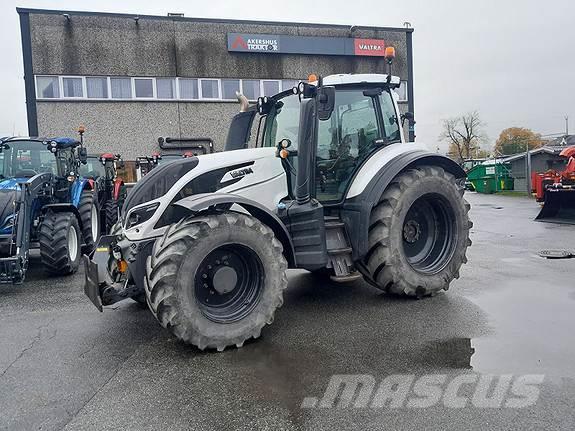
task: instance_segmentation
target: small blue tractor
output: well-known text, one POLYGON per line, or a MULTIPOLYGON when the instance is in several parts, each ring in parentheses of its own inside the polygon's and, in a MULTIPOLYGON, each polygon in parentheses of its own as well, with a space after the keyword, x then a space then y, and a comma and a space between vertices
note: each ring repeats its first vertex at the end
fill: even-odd
POLYGON ((82 246, 87 254, 93 250, 100 236, 100 215, 97 194, 91 181, 80 176, 78 172, 81 164, 86 163, 87 152, 82 143, 84 128, 80 127, 80 141, 70 138, 56 138, 52 139, 20 137, 0 138, 0 283, 22 283, 28 267, 30 248, 39 248, 41 260, 48 273, 58 275, 72 274, 78 270, 82 246))

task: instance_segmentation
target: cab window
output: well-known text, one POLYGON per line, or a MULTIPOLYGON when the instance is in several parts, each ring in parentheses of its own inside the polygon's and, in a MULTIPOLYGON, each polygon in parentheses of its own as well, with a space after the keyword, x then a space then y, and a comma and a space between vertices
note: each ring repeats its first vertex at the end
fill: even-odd
POLYGON ((384 131, 380 130, 380 123, 378 119, 377 102, 376 98, 364 95, 362 90, 339 90, 336 94, 334 111, 328 120, 320 121, 318 135, 318 145, 316 159, 316 196, 318 200, 325 202, 335 202, 340 200, 356 170, 366 157, 375 149, 381 145, 380 138, 385 137, 384 131))
POLYGON ((291 150, 297 150, 299 125, 300 105, 299 99, 297 95, 292 95, 283 98, 276 103, 272 110, 267 116, 265 126, 265 130, 263 142, 263 147, 275 147, 282 139, 289 139, 292 143, 291 150))

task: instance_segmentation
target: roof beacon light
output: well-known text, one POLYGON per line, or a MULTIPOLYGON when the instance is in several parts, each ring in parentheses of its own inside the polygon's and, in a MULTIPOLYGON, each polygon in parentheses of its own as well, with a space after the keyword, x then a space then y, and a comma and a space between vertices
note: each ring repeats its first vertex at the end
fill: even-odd
POLYGON ((318 81, 318 79, 316 75, 312 73, 308 77, 308 83, 312 83, 318 81))
POLYGON ((392 66, 393 60, 395 57, 395 48, 391 46, 387 46, 389 47, 386 47, 384 52, 385 58, 387 61, 388 66, 387 83, 391 83, 392 73, 392 66))

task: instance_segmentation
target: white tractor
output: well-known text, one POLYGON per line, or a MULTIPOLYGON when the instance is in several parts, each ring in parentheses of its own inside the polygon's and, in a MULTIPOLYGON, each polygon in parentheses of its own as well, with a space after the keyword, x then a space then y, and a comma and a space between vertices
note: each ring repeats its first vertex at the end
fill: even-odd
POLYGON ((424 297, 447 289, 465 262, 471 224, 468 216, 469 206, 463 198, 465 173, 455 162, 404 140, 402 121, 413 116, 400 114, 393 90, 399 86, 399 79, 388 74, 331 75, 270 97, 260 98, 255 106, 246 106, 233 118, 224 152, 195 156, 157 167, 135 185, 125 202, 116 234, 103 237, 91 259, 86 255, 86 293, 98 308, 129 297, 147 304, 159 323, 181 340, 201 348, 222 350, 229 346, 241 347, 246 340, 259 337, 263 326, 271 323, 288 283, 287 268, 298 268, 330 274, 334 281, 350 281, 360 278, 390 294, 424 297))

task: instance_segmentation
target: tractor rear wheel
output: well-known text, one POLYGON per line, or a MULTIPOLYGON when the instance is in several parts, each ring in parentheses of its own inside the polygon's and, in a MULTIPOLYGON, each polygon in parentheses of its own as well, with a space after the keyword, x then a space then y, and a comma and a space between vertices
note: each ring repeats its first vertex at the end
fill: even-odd
POLYGON ((106 220, 106 232, 111 232, 112 228, 118 220, 118 202, 114 199, 108 199, 105 203, 104 208, 106 220))
POLYGON ((171 226, 162 238, 156 240, 152 253, 147 262, 146 293, 149 307, 160 323, 178 338, 201 349, 212 348, 222 351, 228 346, 241 347, 246 340, 259 337, 263 327, 272 322, 276 309, 283 304, 283 291, 287 285, 287 263, 283 253, 283 248, 271 229, 255 218, 240 213, 227 212, 218 214, 190 217, 171 226))
POLYGON ((63 275, 75 273, 78 269, 80 261, 80 256, 81 236, 78 221, 75 215, 70 212, 56 212, 48 211, 45 216, 39 228, 39 239, 41 259, 47 271, 52 274, 57 275, 63 275))
POLYGON ((459 277, 459 271, 462 264, 467 262, 466 249, 470 245, 469 230, 473 225, 468 217, 469 205, 463 198, 464 189, 457 185, 455 177, 438 166, 422 166, 407 171, 396 177, 384 192, 379 203, 373 208, 370 219, 369 236, 369 250, 364 260, 365 267, 376 286, 388 293, 416 297, 432 295, 442 290, 448 290, 450 282, 459 277))
POLYGON ((82 225, 82 235, 86 254, 91 253, 97 245, 100 235, 100 214, 97 201, 97 195, 94 191, 86 189, 82 192, 78 208, 82 225))

